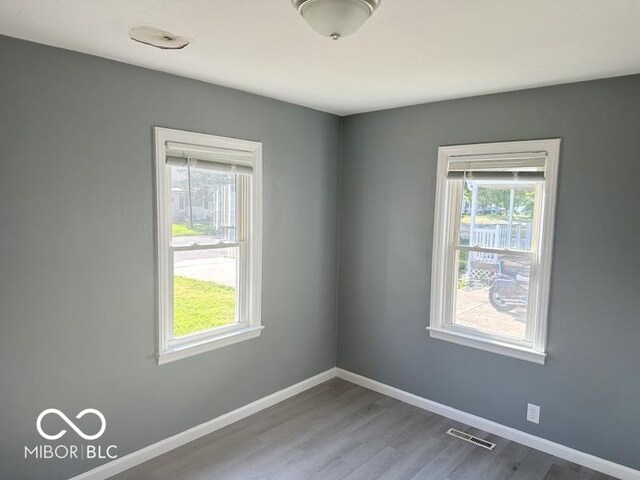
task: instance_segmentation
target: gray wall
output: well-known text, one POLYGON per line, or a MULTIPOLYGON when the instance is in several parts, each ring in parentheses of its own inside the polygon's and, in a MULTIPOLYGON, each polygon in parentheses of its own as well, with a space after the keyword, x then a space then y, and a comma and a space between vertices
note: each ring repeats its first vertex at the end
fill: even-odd
POLYGON ((640 261, 640 75, 621 78, 456 100, 347 117, 344 121, 341 178, 341 216, 338 366, 413 393, 628 466, 639 468, 637 433, 640 429, 640 310, 638 306, 640 261), (429 338, 425 329, 429 319, 430 286, 437 148, 441 145, 561 137, 562 141, 549 320, 549 359, 546 367, 429 338), (524 421, 527 401, 542 406, 540 426, 524 421))
POLYGON ((45 408, 58 407, 70 416, 89 406, 101 410, 107 418, 107 430, 101 441, 118 445, 121 456, 335 366, 335 309, 337 190, 340 120, 334 116, 253 95, 88 56, 0 37, 0 230, 0 479, 62 479, 94 467, 96 462, 68 461, 24 461, 23 446, 42 442, 35 429, 36 416, 45 408), (154 359, 154 225, 152 182, 152 127, 156 125, 263 141, 264 185, 263 335, 259 338, 158 367, 154 359))

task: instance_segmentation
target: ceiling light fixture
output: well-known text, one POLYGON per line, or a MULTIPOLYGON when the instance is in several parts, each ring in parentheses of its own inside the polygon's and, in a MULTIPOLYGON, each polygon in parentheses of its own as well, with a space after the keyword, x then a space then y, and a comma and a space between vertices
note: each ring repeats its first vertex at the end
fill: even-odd
POLYGON ((153 27, 145 26, 141 26, 132 28, 129 33, 131 39, 135 41, 162 49, 182 49, 190 43, 186 38, 153 27))
POLYGON ((372 14, 375 9, 379 6, 381 0, 292 0, 293 5, 312 28, 324 36, 337 40, 354 32, 360 28, 372 14))

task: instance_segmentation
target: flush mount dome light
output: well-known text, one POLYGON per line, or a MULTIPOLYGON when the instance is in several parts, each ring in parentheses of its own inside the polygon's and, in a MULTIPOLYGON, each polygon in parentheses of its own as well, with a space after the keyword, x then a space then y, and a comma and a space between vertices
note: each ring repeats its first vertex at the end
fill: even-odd
POLYGON ((145 26, 141 26, 132 28, 129 33, 130 38, 135 41, 163 49, 182 49, 190 43, 186 38, 153 27, 145 26))
POLYGON ((380 0, 292 0, 293 5, 312 28, 322 35, 329 37, 335 40, 353 33, 361 27, 372 14, 374 10, 378 7, 380 0))

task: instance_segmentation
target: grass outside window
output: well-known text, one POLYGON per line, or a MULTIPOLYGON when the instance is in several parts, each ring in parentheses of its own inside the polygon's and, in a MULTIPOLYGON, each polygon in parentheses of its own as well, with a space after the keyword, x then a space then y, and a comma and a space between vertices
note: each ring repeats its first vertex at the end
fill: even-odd
POLYGON ((174 276, 174 337, 180 337, 209 330, 218 327, 229 325, 236 321, 236 293, 234 288, 207 281, 198 280, 180 276, 174 276))

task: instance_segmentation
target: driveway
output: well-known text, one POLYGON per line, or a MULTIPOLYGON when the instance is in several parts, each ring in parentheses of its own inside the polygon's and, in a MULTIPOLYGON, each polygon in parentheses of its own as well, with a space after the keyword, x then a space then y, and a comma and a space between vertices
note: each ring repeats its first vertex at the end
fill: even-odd
POLYGON ((499 312, 489 303, 489 294, 487 289, 470 290, 458 289, 456 293, 456 318, 455 323, 461 325, 496 334, 524 339, 525 333, 526 309, 523 307, 518 307, 508 312, 499 312))
MULTIPOLYGON (((236 247, 223 249, 184 251, 174 253, 174 274, 176 275, 198 280, 214 282, 223 285, 236 288, 237 270, 236 247)), ((195 242, 204 243, 212 240, 207 237, 176 237, 173 241, 174 245, 188 245, 195 242)))

